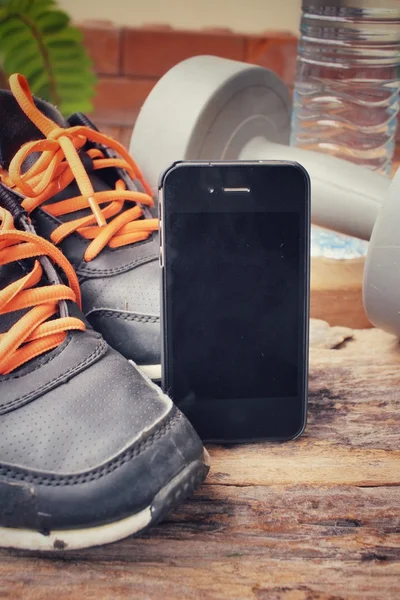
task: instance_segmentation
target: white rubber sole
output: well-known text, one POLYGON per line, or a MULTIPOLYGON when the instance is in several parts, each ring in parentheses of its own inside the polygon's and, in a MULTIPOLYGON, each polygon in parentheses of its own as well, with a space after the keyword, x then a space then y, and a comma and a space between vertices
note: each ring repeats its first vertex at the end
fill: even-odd
POLYGON ((155 364, 153 365, 137 365, 140 370, 147 375, 150 379, 154 381, 158 381, 161 380, 161 364, 155 364))
POLYGON ((210 459, 207 451, 204 448, 202 458, 191 463, 159 491, 150 505, 141 511, 123 519, 108 524, 80 529, 55 530, 45 534, 34 530, 0 527, 0 547, 23 550, 47 552, 54 551, 58 552, 75 550, 108 544, 115 542, 144 531, 150 526, 159 522, 172 509, 178 505, 198 488, 207 476, 210 464, 210 459))
POLYGON ((88 528, 83 530, 65 530, 53 531, 48 536, 35 531, 0 527, 0 533, 1 547, 37 551, 41 551, 74 550, 111 543, 132 535, 142 530, 150 524, 152 519, 151 510, 150 506, 140 512, 134 515, 117 522, 97 527, 88 528))

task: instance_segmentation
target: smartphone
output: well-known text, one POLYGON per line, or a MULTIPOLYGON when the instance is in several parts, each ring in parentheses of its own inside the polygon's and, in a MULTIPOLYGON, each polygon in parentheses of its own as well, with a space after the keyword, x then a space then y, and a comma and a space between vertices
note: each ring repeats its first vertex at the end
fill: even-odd
POLYGON ((221 443, 293 439, 302 433, 306 425, 308 370, 310 194, 309 174, 298 164, 286 162, 195 162, 177 162, 162 176, 160 184, 160 261, 162 269, 162 387, 187 416, 204 441, 221 443))

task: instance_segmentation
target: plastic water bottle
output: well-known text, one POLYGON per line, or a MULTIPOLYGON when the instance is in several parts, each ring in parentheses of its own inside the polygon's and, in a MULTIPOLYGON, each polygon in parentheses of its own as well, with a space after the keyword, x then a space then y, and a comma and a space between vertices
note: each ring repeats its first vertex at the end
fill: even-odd
MULTIPOLYGON (((316 151, 325 152, 388 175, 391 170, 399 108, 400 70, 400 0, 304 0, 298 53, 292 124, 292 145, 316 151)), ((363 255, 366 250, 366 243, 354 239, 313 228, 313 254, 342 258, 348 258, 363 255)))

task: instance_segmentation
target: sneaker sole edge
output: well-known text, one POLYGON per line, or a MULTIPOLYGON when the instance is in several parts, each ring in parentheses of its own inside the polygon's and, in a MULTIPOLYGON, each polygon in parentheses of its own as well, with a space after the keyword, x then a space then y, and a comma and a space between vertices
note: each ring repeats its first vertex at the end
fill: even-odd
POLYGON ((47 535, 31 530, 0 527, 0 547, 12 549, 46 552, 62 552, 109 544, 143 532, 160 521, 174 508, 199 488, 207 476, 209 469, 209 461, 208 454, 205 449, 203 460, 194 461, 183 470, 158 492, 150 505, 141 511, 121 520, 100 526, 77 529, 52 531, 47 535))
POLYGON ((161 379, 161 364, 154 364, 152 365, 137 365, 138 369, 139 369, 150 379, 154 381, 160 381, 161 379))

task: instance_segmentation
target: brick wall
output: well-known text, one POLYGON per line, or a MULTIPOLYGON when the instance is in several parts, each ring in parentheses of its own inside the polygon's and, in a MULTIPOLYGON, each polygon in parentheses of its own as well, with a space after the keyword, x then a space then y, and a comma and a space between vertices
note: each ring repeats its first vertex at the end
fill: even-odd
POLYGON ((293 86, 297 45, 296 37, 287 33, 265 35, 258 37, 242 35, 223 30, 206 30, 198 32, 174 30, 168 27, 140 28, 118 28, 107 22, 85 22, 81 27, 86 45, 98 76, 98 83, 94 106, 93 119, 101 129, 128 145, 133 125, 142 104, 150 91, 160 77, 178 62, 193 55, 210 54, 237 60, 259 64, 270 68, 277 72, 289 86, 293 86))
MULTIPOLYGON (((108 22, 102 21, 87 21, 80 25, 88 51, 93 60, 95 69, 98 75, 98 83, 94 106, 93 119, 102 130, 128 146, 132 128, 139 110, 146 97, 159 78, 175 64, 193 55, 210 54, 261 65, 271 69, 277 73, 289 87, 293 87, 297 49, 297 38, 289 33, 268 33, 258 36, 244 35, 225 30, 181 31, 169 27, 127 28, 119 28, 108 22)), ((397 158, 400 159, 400 125, 397 133, 399 142, 397 158)))

